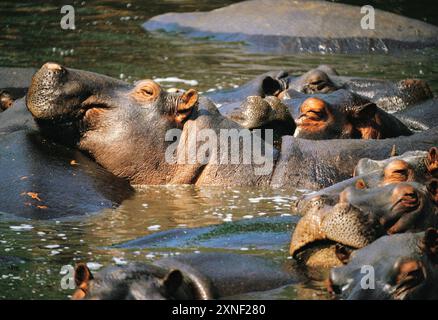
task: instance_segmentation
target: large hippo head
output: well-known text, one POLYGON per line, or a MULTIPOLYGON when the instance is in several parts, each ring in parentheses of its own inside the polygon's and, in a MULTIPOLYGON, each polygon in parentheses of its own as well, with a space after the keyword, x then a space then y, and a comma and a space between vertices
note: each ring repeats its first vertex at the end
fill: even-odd
POLYGON ((391 115, 378 108, 374 103, 368 102, 346 106, 342 105, 333 105, 319 98, 313 97, 307 99, 301 104, 296 122, 297 127, 294 136, 300 138, 316 140, 331 139, 381 139, 395 137, 402 135, 411 135, 412 133, 403 123, 391 115))
POLYGON ((27 106, 42 130, 52 137, 75 143, 83 150, 87 152, 106 168, 116 175, 128 178, 134 183, 145 181, 152 183, 161 183, 167 179, 166 175, 172 172, 172 167, 164 161, 164 153, 166 149, 165 134, 168 129, 179 127, 196 108, 198 103, 198 93, 192 89, 181 95, 167 93, 156 83, 150 80, 144 80, 132 85, 101 75, 79 70, 69 69, 54 63, 46 63, 34 76, 27 97, 27 106))
POLYGON ((222 128, 239 131, 242 127, 221 115, 213 104, 205 98, 200 98, 194 89, 183 93, 168 93, 152 80, 143 80, 133 85, 101 75, 79 70, 69 69, 54 63, 47 63, 34 75, 27 97, 27 106, 43 132, 63 142, 73 143, 89 154, 101 165, 117 176, 129 179, 134 184, 171 184, 190 183, 231 184, 238 180, 242 183, 255 183, 247 172, 241 174, 248 179, 240 179, 237 172, 240 167, 251 171, 252 162, 228 165, 227 163, 219 167, 229 169, 222 177, 217 166, 209 166, 213 172, 206 171, 206 163, 210 164, 209 159, 219 152, 215 149, 221 142, 224 146, 223 150, 228 151, 228 140, 221 139, 215 146, 203 149, 207 161, 198 161, 201 150, 197 148, 201 144, 200 131, 206 134, 217 134, 222 128), (193 149, 195 158, 187 158, 193 149))
POLYGON ((335 268, 330 272, 329 283, 329 291, 338 294, 343 298, 350 299, 370 299, 374 300, 391 299, 403 300, 408 299, 438 299, 438 233, 436 229, 429 229, 425 232, 419 233, 407 233, 382 237, 370 245, 353 253, 347 265, 335 268))

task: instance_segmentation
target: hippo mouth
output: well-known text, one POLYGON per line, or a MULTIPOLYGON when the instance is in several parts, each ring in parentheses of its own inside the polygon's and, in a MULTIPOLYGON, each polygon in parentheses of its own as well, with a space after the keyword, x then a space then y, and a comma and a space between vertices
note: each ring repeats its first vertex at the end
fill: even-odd
POLYGON ((365 213, 361 210, 348 203, 339 203, 332 207, 324 208, 311 212, 303 217, 297 225, 293 234, 290 249, 290 254, 295 257, 301 252, 318 243, 327 242, 340 244, 354 249, 358 249, 366 246, 375 240, 383 234, 379 221, 373 215, 365 213))
POLYGON ((388 234, 400 233, 408 230, 410 226, 414 225, 418 217, 424 209, 424 202, 421 196, 413 188, 408 185, 404 187, 403 185, 394 190, 393 195, 394 200, 390 209, 390 213, 380 218, 380 222, 388 234))

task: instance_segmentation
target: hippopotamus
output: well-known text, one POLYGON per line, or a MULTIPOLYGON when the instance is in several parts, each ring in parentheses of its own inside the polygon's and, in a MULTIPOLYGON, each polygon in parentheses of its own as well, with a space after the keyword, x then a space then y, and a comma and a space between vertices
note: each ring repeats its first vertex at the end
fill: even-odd
POLYGON ((319 198, 314 199, 313 205, 299 222, 296 227, 291 240, 290 253, 309 267, 330 266, 331 263, 338 265, 345 259, 344 253, 367 246, 380 237, 386 234, 423 231, 430 227, 438 227, 438 208, 436 204, 437 181, 433 180, 426 186, 413 182, 394 183, 370 189, 361 189, 349 187, 340 194, 338 203, 331 203, 329 199, 319 198), (326 259, 329 255, 332 259, 326 259), (335 256, 340 260, 337 262, 335 256))
POLYGON ((206 300, 217 299, 248 292, 263 291, 281 287, 296 282, 292 274, 273 261, 255 256, 216 252, 214 253, 186 254, 170 258, 166 258, 156 261, 152 264, 140 263, 134 263, 123 266, 108 267, 93 275, 85 264, 78 264, 75 269, 75 280, 77 287, 71 299, 116 300, 206 300))
POLYGON ((418 131, 425 130, 429 129, 435 126, 438 120, 438 98, 434 98, 423 102, 410 106, 404 110, 392 114, 396 117, 410 128, 410 129, 418 131))
POLYGON ((402 123, 401 121, 377 107, 374 103, 366 102, 359 104, 355 104, 353 99, 353 105, 335 105, 328 103, 322 99, 316 98, 308 98, 300 105, 300 113, 296 121, 297 127, 293 136, 311 140, 334 139, 350 139, 354 138, 365 139, 383 139, 401 136, 401 135, 408 136, 412 134, 411 130, 402 123))
POLYGON ((249 185, 266 185, 271 172, 276 150, 265 143, 265 154, 260 156, 259 163, 231 160, 238 163, 230 163, 223 159, 217 159, 220 150, 224 151, 229 150, 229 140, 221 139, 211 152, 212 160, 206 151, 207 158, 200 162, 200 153, 195 153, 195 161, 191 160, 193 150, 203 150, 199 135, 209 133, 219 137, 225 129, 232 133, 244 128, 222 116, 212 102, 199 96, 194 89, 181 93, 170 93, 163 90, 158 84, 151 80, 143 80, 134 85, 94 73, 66 68, 54 63, 47 63, 34 75, 27 97, 27 106, 44 134, 77 146, 88 154, 109 171, 120 177, 127 179, 133 184, 186 184, 190 183, 216 185, 238 184, 249 185), (267 173, 258 175, 256 166, 267 165, 267 173), (169 131, 173 136, 165 138, 169 131))
POLYGON ((274 96, 268 96, 264 98, 260 96, 248 96, 242 104, 228 105, 224 108, 220 108, 221 113, 226 114, 228 118, 238 123, 243 127, 251 130, 255 129, 259 129, 263 132, 268 129, 273 130, 274 141, 281 141, 281 137, 285 135, 293 135, 296 129, 296 124, 287 106, 281 102, 281 100, 274 96), (225 109, 229 109, 224 113, 225 109))
MULTIPOLYGON (((134 188, 125 180, 117 177, 107 171, 76 149, 59 144, 48 140, 41 135, 32 115, 28 110, 23 97, 13 102, 13 106, 0 114, 0 148, 2 152, 0 163, 3 169, 0 174, 0 188, 4 191, 0 193, 0 211, 3 215, 7 214, 16 217, 38 219, 59 219, 69 217, 79 217, 96 213, 106 208, 114 208, 134 194, 134 188)), ((22 84, 28 86, 25 82, 28 77, 24 77, 22 84)))
MULTIPOLYGON (((313 200, 322 197, 331 198, 331 201, 338 201, 340 193, 348 187, 365 188, 372 188, 398 182, 416 182, 424 184, 433 178, 437 178, 438 160, 438 151, 436 147, 432 147, 429 151, 408 151, 401 155, 395 155, 387 159, 381 160, 374 160, 367 158, 360 159, 354 169, 352 178, 342 181, 323 189, 303 196, 298 203, 298 211, 304 214, 312 205, 313 200)), ((396 152, 396 150, 391 151, 396 152)))
MULTIPOLYGON (((54 63, 47 63, 34 75, 27 97, 27 105, 43 134, 58 140, 63 140, 87 153, 98 163, 115 175, 127 179, 133 184, 188 184, 205 185, 298 186, 311 189, 325 187, 351 177, 352 169, 360 158, 386 159, 395 145, 399 152, 429 148, 438 142, 437 127, 408 136, 378 140, 316 140, 311 143, 307 140, 283 135, 280 154, 265 138, 264 145, 265 153, 250 163, 222 163, 218 161, 193 161, 175 161, 174 157, 167 158, 166 152, 170 146, 177 159, 187 160, 187 154, 193 146, 196 150, 203 147, 202 140, 191 143, 190 137, 197 137, 205 129, 219 136, 223 130, 243 130, 242 126, 223 116, 212 102, 192 89, 184 93, 167 93, 153 81, 145 80, 133 85, 101 75, 67 68, 54 63), (180 139, 166 141, 166 132, 179 130, 180 139)), ((217 147, 221 150, 231 150, 228 141, 219 140, 217 147)), ((240 144, 238 148, 240 153, 243 148, 240 144)))
MULTIPOLYGON (((239 103, 249 96, 259 96, 263 98, 270 95, 277 96, 282 100, 302 98, 306 95, 329 94, 341 89, 346 90, 374 103, 380 108, 388 112, 394 112, 403 110, 409 106, 419 104, 433 98, 433 94, 429 86, 424 80, 414 79, 407 79, 396 82, 379 79, 339 76, 335 69, 327 65, 321 65, 299 76, 292 75, 286 70, 268 72, 261 75, 237 88, 203 93, 210 99, 221 106, 220 111, 226 115, 233 109, 238 107, 239 103)), ((348 97, 356 100, 358 98, 348 97)))
POLYGON ((356 251, 350 255, 348 264, 334 268, 330 272, 328 287, 330 291, 345 299, 353 300, 364 300, 368 299, 379 300, 389 299, 394 300, 427 299, 438 299, 438 269, 437 262, 438 234, 437 230, 432 228, 423 232, 392 235, 382 237, 366 247, 356 251))
POLYGON ((322 1, 286 0, 277 0, 274 7, 271 1, 265 0, 252 0, 241 2, 208 12, 168 13, 152 18, 142 25, 146 30, 151 31, 163 30, 169 32, 179 32, 191 37, 207 37, 221 41, 244 42, 248 43, 251 50, 280 52, 284 53, 299 52, 325 52, 329 53, 376 52, 381 52, 385 53, 407 48, 418 48, 437 45, 438 37, 438 28, 430 24, 379 10, 375 10, 375 28, 362 28, 360 23, 366 16, 361 11, 360 7, 345 4, 322 1))
POLYGON ((36 70, 32 68, 22 68, 0 67, 0 112, 1 112, 11 107, 14 103, 14 101, 19 99, 25 96, 32 76, 36 70))

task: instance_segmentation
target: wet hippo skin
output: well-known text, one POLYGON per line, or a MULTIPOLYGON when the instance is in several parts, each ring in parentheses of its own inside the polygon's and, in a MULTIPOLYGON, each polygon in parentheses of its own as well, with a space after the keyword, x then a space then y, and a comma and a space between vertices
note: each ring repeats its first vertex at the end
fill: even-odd
POLYGON ((364 15, 360 11, 360 7, 336 3, 320 1, 307 1, 279 0, 273 5, 272 1, 264 0, 254 0, 242 2, 208 12, 176 13, 169 13, 154 17, 142 26, 149 31, 164 30, 170 32, 180 32, 193 37, 213 37, 218 40, 227 41, 245 41, 251 45, 251 49, 261 51, 292 52, 385 52, 397 50, 403 48, 417 48, 434 45, 438 39, 438 28, 423 22, 375 9, 376 28, 372 30, 365 30, 361 28, 360 22, 364 15))
POLYGON ((264 250, 280 250, 289 244, 292 229, 299 219, 296 215, 292 217, 277 217, 246 219, 230 223, 226 223, 204 227, 196 228, 179 228, 155 233, 112 246, 116 248, 128 249, 149 248, 157 250, 169 248, 211 248, 233 250, 239 250, 244 247, 248 248, 264 250))
POLYGON ((166 299, 189 300, 198 299, 202 300, 224 298, 228 296, 257 291, 264 291, 284 286, 295 282, 294 276, 274 261, 255 256, 224 253, 202 253, 198 254, 188 254, 170 258, 165 258, 150 264, 137 263, 119 267, 109 267, 93 275, 83 263, 76 267, 75 277, 78 288, 73 295, 73 299, 106 299, 129 300, 147 300, 166 299))
POLYGON ((359 299, 363 300, 372 299, 382 300, 386 299, 399 300, 422 299, 438 300, 438 269, 436 253, 438 242, 438 237, 436 229, 429 229, 425 232, 417 233, 409 233, 382 237, 370 245, 351 254, 350 261, 347 265, 335 268, 331 271, 329 281, 329 290, 344 299, 355 300, 359 299), (373 290, 368 289, 361 286, 361 281, 366 273, 368 274, 372 268, 375 281, 373 290), (367 272, 361 272, 365 266, 367 272))
POLYGON ((132 195, 134 191, 127 181, 116 177, 99 166, 77 150, 58 145, 41 137, 37 131, 20 130, 0 136, 0 165, 2 169, 0 173, 0 212, 27 218, 38 219, 52 219, 73 216, 81 216, 100 212, 106 208, 113 208, 132 195))

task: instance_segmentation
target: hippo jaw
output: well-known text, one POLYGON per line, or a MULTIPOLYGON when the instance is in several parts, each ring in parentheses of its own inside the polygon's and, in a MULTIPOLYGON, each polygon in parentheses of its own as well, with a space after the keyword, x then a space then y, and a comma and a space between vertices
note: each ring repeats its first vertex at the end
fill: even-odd
POLYGON ((381 235, 382 231, 378 222, 372 214, 366 214, 357 208, 347 203, 339 203, 332 207, 326 206, 311 211, 300 220, 295 229, 291 241, 290 254, 297 258, 299 253, 314 245, 324 242, 337 243, 350 248, 356 249, 364 247, 371 243, 381 235))

